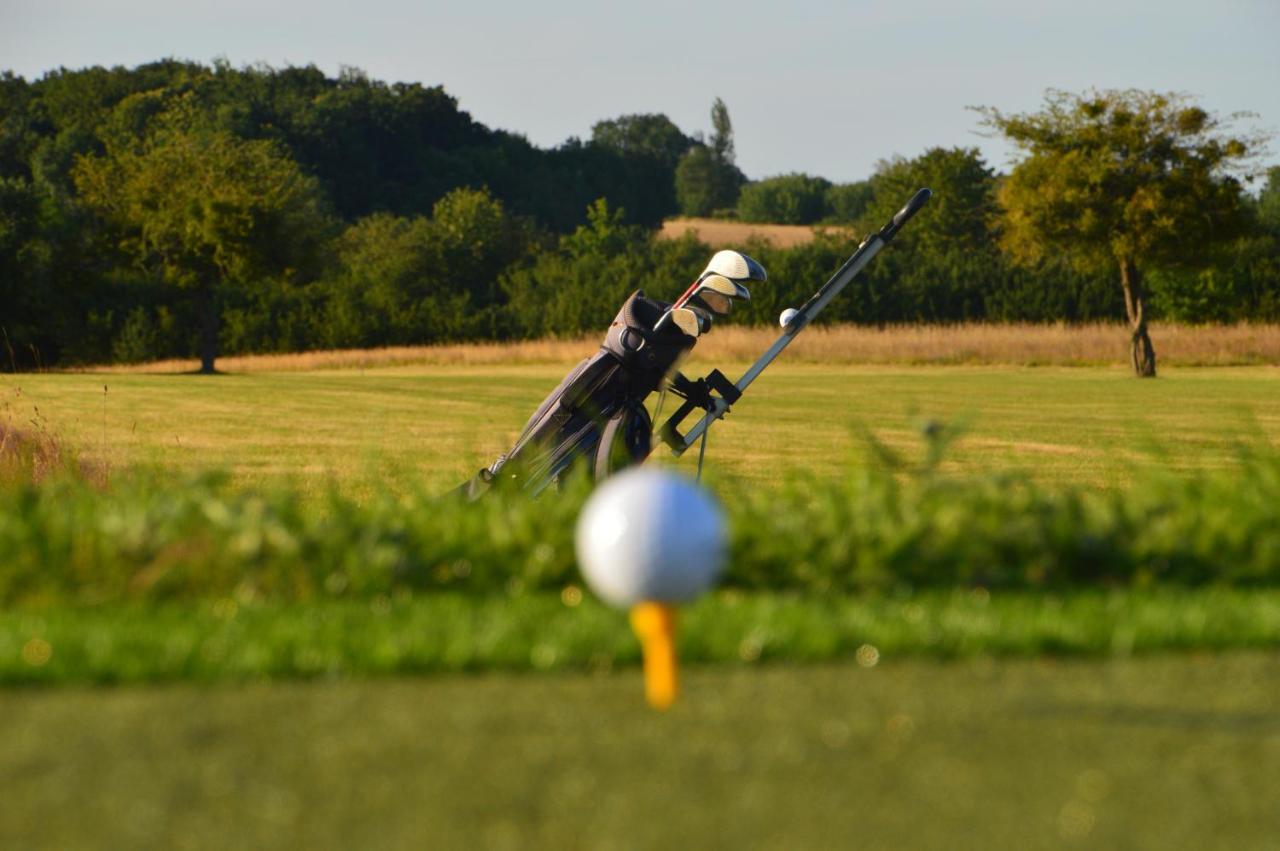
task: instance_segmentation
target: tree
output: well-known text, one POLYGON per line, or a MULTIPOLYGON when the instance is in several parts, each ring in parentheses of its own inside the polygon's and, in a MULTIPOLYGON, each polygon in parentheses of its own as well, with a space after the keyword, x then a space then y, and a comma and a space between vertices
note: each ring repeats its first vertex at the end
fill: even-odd
POLYGON ((995 207, 996 179, 976 148, 932 148, 917 157, 881 161, 869 181, 871 196, 854 228, 863 235, 879 228, 922 186, 934 190, 933 200, 897 239, 894 250, 881 257, 867 271, 862 298, 866 299, 863 316, 874 321, 927 322, 982 318, 986 299, 1003 272, 999 251, 994 247, 989 226, 995 207))
POLYGON ((403 218, 384 213, 373 214, 348 227, 335 242, 335 273, 322 283, 328 297, 324 321, 325 344, 336 347, 431 343, 444 340, 499 336, 499 318, 506 319, 505 294, 499 283, 500 274, 527 254, 533 235, 526 221, 507 215, 502 205, 485 190, 454 189, 434 205, 432 217, 403 218))
POLYGON ((83 202, 119 228, 121 248, 165 282, 193 293, 200 314, 199 345, 202 373, 213 373, 218 347, 221 290, 272 276, 291 277, 307 260, 328 229, 318 188, 273 141, 242 139, 225 130, 211 127, 188 96, 182 98, 153 122, 141 140, 128 142, 108 137, 104 156, 80 157, 72 174, 83 202))
POLYGON ((525 257, 534 243, 534 231, 526 220, 508 215, 500 201, 492 197, 486 188, 480 190, 461 188, 451 192, 433 205, 432 222, 434 235, 431 277, 438 292, 457 295, 462 301, 463 315, 455 320, 455 325, 464 335, 494 338, 499 330, 499 309, 506 297, 499 280, 503 271, 525 257))
POLYGON ((740 219, 750 222, 793 224, 813 224, 827 215, 827 192, 831 187, 830 182, 822 178, 794 172, 750 183, 743 187, 738 200, 737 211, 740 219))
MULTIPOLYGON (((593 127, 590 151, 607 153, 619 162, 606 183, 575 177, 573 181, 582 188, 573 200, 572 216, 579 220, 585 200, 606 196, 616 205, 624 206, 634 222, 658 227, 663 219, 679 210, 675 186, 676 169, 681 158, 696 142, 685 134, 664 114, 633 114, 598 122, 593 127)), ((574 168, 575 174, 582 175, 582 168, 574 168)))
POLYGON ((675 174, 677 199, 682 213, 693 216, 707 216, 719 210, 732 209, 736 204, 742 185, 747 181, 734 162, 734 147, 732 126, 726 105, 720 98, 716 98, 711 114, 714 129, 710 144, 696 144, 686 152, 679 162, 675 174))
POLYGON ((651 158, 673 172, 679 160, 695 142, 687 136, 665 114, 634 114, 597 122, 592 129, 592 143, 614 150, 623 155, 651 158))
POLYGON ((1251 221, 1245 235, 1215 249, 1212 263, 1195 269, 1160 270, 1148 276, 1151 300, 1160 317, 1188 323, 1206 322, 1273 321, 1280 313, 1280 166, 1267 169, 1263 187, 1256 199, 1245 196, 1245 205, 1251 221))
POLYGON ((645 285, 645 275, 652 265, 646 252, 655 243, 646 228, 626 224, 624 210, 612 206, 602 197, 590 205, 587 211, 587 223, 568 235, 562 236, 556 249, 540 252, 530 266, 513 268, 502 278, 510 311, 521 336, 533 336, 578 334, 606 326, 629 292, 645 285))
POLYGON ((926 213, 903 232, 902 239, 932 254, 950 251, 982 252, 989 240, 991 219, 996 211, 996 178, 977 148, 945 148, 935 147, 912 159, 897 157, 879 162, 870 181, 870 196, 862 220, 862 232, 880 227, 921 187, 935 190, 926 213))
POLYGON ((678 206, 683 215, 701 217, 709 216, 717 208, 723 196, 718 187, 718 169, 711 151, 706 145, 699 144, 692 148, 681 158, 675 174, 675 184, 678 206))
POLYGON ((41 201, 38 191, 25 179, 0 177, 0 306, 4 307, 0 320, 0 370, 17 367, 16 346, 19 352, 36 339, 40 315, 51 306, 41 279, 49 261, 49 250, 41 241, 40 212, 41 201))
POLYGON ((710 146, 717 161, 731 166, 735 160, 735 151, 732 126, 727 107, 721 98, 717 97, 713 104, 711 114, 713 129, 713 133, 710 146))
POLYGON ((825 203, 831 221, 844 224, 853 222, 862 217, 871 201, 873 193, 870 181, 864 180, 851 183, 830 186, 826 193, 825 203))
POLYGON ((1258 203, 1258 211, 1259 221, 1263 229, 1280 237, 1280 166, 1273 166, 1266 171, 1266 183, 1259 194, 1258 203))
POLYGON ((1132 90, 1093 91, 1079 95, 1050 89, 1041 112, 1008 115, 992 107, 979 108, 985 125, 1004 135, 1025 154, 998 192, 1003 214, 1001 244, 1017 262, 1030 263, 1060 253, 1081 269, 1117 268, 1131 331, 1132 364, 1137 376, 1156 376, 1156 355, 1148 333, 1144 273, 1149 270, 1197 267, 1211 261, 1210 247, 1235 239, 1245 226, 1240 185, 1230 170, 1244 162, 1263 138, 1228 134, 1230 118, 1225 121, 1195 105, 1187 96, 1132 90))

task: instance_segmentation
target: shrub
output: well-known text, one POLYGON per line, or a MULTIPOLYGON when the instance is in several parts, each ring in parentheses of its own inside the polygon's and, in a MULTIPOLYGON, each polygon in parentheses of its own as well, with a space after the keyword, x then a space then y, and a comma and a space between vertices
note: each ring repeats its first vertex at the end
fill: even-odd
POLYGON ((743 189, 738 201, 737 210, 740 219, 750 222, 788 224, 812 224, 828 216, 827 193, 832 183, 822 178, 796 173, 764 179, 748 184, 743 189))
MULTIPOLYGON (((518 493, 492 492, 477 504, 421 492, 356 501, 333 489, 318 507, 287 486, 246 492, 210 476, 175 481, 172 475, 120 474, 105 493, 76 475, 52 475, 39 484, 20 478, 0 486, 0 606, 225 597, 284 601, 436 590, 501 593, 560 588, 577 579, 572 542, 573 525, 589 487, 581 480, 559 494, 532 501, 518 493)), ((925 462, 905 465, 887 448, 872 446, 884 463, 852 466, 843 479, 800 479, 779 490, 735 489, 727 502, 733 549, 726 581, 732 587, 817 593, 940 587, 1040 588, 1181 585, 1280 586, 1280 456, 1270 451, 1244 452, 1241 470, 1204 472, 1183 479, 1150 468, 1126 491, 1100 493, 1007 475, 956 478, 940 474, 938 464, 951 431, 930 425, 925 462)))

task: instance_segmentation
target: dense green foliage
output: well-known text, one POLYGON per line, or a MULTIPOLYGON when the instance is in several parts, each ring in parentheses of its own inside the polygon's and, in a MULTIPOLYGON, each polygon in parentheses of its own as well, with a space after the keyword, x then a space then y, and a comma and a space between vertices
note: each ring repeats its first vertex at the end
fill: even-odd
MULTIPOLYGON (((331 235, 370 216, 426 217, 449 192, 468 188, 499 201, 513 229, 547 234, 572 231, 592 201, 606 196, 634 222, 651 228, 674 211, 674 162, 690 143, 662 116, 622 116, 589 144, 572 139, 550 151, 474 122, 440 87, 374 82, 355 70, 330 79, 315 68, 247 68, 166 61, 131 68, 60 70, 31 82, 7 73, 0 75, 0 315, 6 368, 61 362, 123 360, 192 354, 209 309, 196 298, 167 291, 175 276, 207 279, 198 252, 158 254, 154 235, 186 208, 182 191, 154 211, 145 191, 159 191, 167 162, 190 188, 219 173, 229 195, 252 193, 256 184, 212 154, 268 157, 299 174, 316 212, 302 232, 286 233, 260 211, 224 209, 226 199, 212 192, 181 231, 188 240, 225 241, 231 221, 250 236, 260 260, 265 247, 294 254, 284 263, 235 263, 237 273, 217 282, 222 351, 308 348, 360 334, 326 321, 349 312, 331 292, 349 283, 349 271, 334 263, 331 235), (175 126, 182 125, 192 144, 182 148, 175 126), (198 168, 182 169, 182 155, 198 168)), ((486 244, 469 250, 493 253, 467 270, 463 290, 498 293, 494 263, 525 254, 520 246, 486 244)), ((496 334, 492 322, 465 320, 446 331, 415 325, 414 342, 496 334)), ((404 324, 389 328, 387 337, 402 338, 404 324)))
MULTIPOLYGON (((1076 321, 1115 317, 1125 306, 1114 272, 1079 262, 1081 251, 1002 252, 1028 242, 996 202, 1032 179, 1005 182, 971 149, 930 149, 918 157, 884 162, 867 180, 835 186, 818 177, 794 174, 749 183, 735 164, 733 129, 725 104, 715 101, 709 138, 687 135, 662 114, 624 115, 595 124, 590 142, 571 139, 553 150, 478 124, 441 88, 377 82, 353 70, 331 79, 314 68, 246 68, 167 61, 126 69, 59 70, 34 81, 0 74, 0 368, 137 360, 236 353, 599 332, 629 291, 642 286, 658 297, 679 291, 717 246, 657 241, 651 229, 672 212, 734 215, 753 221, 840 224, 860 234, 878 226, 921 184, 935 189, 935 201, 831 311, 832 319, 864 323, 980 320, 1076 321)), ((1142 251, 1189 262, 1154 262, 1147 277, 1147 315, 1190 322, 1280 319, 1280 169, 1274 169, 1256 200, 1226 180, 1162 186, 1134 208, 1163 235, 1142 251), (1229 226, 1236 238, 1203 252, 1201 224, 1229 226), (1213 213, 1231 201, 1230 217, 1213 213)), ((748 322, 773 323, 781 307, 798 304, 850 254, 856 240, 843 229, 791 250, 747 244, 771 272, 744 314, 748 322)), ((1212 136, 1213 119, 1192 106, 1170 113, 1178 132, 1212 136)), ((1072 232, 1093 234, 1116 223, 1095 217, 1072 232)), ((1237 150, 1227 144, 1216 153, 1229 161, 1237 150)), ((1089 203, 1124 195, 1119 186, 1089 203)))
POLYGON ((72 176, 84 204, 118 230, 120 247, 126 257, 158 282, 194 291, 200 315, 200 351, 204 372, 212 371, 217 352, 220 290, 265 279, 289 280, 318 255, 318 244, 326 235, 327 223, 318 189, 271 140, 245 140, 223 129, 209 127, 188 94, 146 126, 140 138, 133 134, 105 138, 105 155, 80 158, 72 176))
POLYGON ((751 183, 744 187, 738 201, 737 214, 742 220, 752 222, 767 222, 789 224, 813 224, 828 215, 827 197, 832 185, 825 179, 797 173, 775 177, 751 183))
MULTIPOLYGON (((501 592, 560 588, 577 580, 571 535, 585 488, 535 502, 498 493, 474 505, 417 492, 357 502, 333 489, 318 507, 286 486, 248 493, 207 477, 187 480, 121 475, 104 492, 74 476, 0 488, 0 603, 7 605, 91 604, 127 601, 172 601, 231 595, 258 600, 284 601, 442 590, 501 592)), ((732 531, 732 555, 725 584, 735 588, 835 592, 978 586, 995 589, 1144 586, 1155 583, 1238 586, 1280 585, 1280 457, 1245 457, 1243 470, 1178 477, 1150 471, 1124 491, 1100 493, 1007 475, 949 478, 934 469, 946 434, 935 434, 924 467, 855 468, 843 479, 805 479, 779 489, 738 489, 726 503, 732 531)))
POLYGON ((865 214, 873 196, 873 188, 869 179, 852 183, 831 185, 827 190, 825 200, 826 218, 832 222, 846 224, 856 222, 865 214))
POLYGON ((849 225, 861 222, 866 214, 874 196, 874 185, 871 179, 844 184, 833 184, 824 178, 800 173, 792 173, 750 182, 743 187, 735 213, 739 219, 749 222, 812 225, 818 224, 849 225))
POLYGON ((689 269, 705 263, 706 247, 693 240, 657 241, 641 227, 624 224, 621 213, 602 199, 588 210, 588 222, 569 235, 560 238, 556 247, 541 251, 531 264, 511 270, 502 280, 509 306, 508 315, 520 336, 568 335, 605 328, 629 293, 640 288, 659 297, 672 289, 671 282, 689 278, 689 269))

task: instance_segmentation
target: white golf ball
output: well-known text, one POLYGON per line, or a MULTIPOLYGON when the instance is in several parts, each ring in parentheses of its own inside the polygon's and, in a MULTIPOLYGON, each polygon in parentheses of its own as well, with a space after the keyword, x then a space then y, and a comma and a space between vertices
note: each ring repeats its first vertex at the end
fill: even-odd
POLYGON ((727 539, 725 521, 719 505, 709 493, 682 475, 650 466, 630 468, 607 480, 593 493, 582 510, 576 529, 576 552, 586 582, 598 596, 614 606, 626 607, 647 601, 673 603, 692 600, 713 584, 725 562, 727 539))
POLYGON ((780 313, 779 322, 780 326, 785 328, 799 312, 797 309, 791 308, 787 308, 780 313))

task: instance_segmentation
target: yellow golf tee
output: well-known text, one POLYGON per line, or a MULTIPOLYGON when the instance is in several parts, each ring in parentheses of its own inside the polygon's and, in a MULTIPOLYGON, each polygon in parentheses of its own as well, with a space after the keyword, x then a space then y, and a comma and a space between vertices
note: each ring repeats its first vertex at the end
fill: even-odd
POLYGON ((672 607, 656 602, 643 602, 630 609, 630 618, 633 629, 639 639, 642 648, 646 699, 654 709, 666 709, 673 703, 677 692, 677 667, 675 643, 675 613, 672 607))

